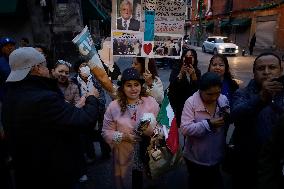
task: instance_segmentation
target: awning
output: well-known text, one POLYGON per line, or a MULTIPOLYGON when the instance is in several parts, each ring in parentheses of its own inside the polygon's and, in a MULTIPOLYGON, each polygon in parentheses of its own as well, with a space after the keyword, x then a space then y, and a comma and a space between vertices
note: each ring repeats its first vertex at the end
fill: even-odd
POLYGON ((222 19, 220 26, 221 28, 229 26, 229 19, 224 19, 223 21, 222 19))
POLYGON ((107 12, 105 12, 103 8, 94 0, 84 0, 86 1, 82 1, 82 3, 83 15, 88 17, 90 19, 102 19, 106 21, 110 21, 111 19, 107 12))
POLYGON ((207 22, 203 25, 207 28, 205 29, 210 29, 214 28, 214 22, 212 20, 211 22, 207 22))
POLYGON ((0 13, 2 14, 6 14, 15 13, 17 9, 17 5, 18 1, 16 0, 11 0, 7 1, 0 1, 0 13))
POLYGON ((236 26, 245 27, 251 25, 251 19, 249 18, 240 18, 238 19, 234 19, 231 23, 232 26, 236 26))

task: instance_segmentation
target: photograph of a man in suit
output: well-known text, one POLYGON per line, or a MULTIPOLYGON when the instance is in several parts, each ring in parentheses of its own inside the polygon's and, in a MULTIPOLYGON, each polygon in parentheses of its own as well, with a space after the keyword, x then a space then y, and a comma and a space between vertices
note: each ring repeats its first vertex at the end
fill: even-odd
POLYGON ((119 8, 121 9, 119 9, 121 17, 120 16, 117 20, 117 29, 120 30, 128 30, 139 31, 140 27, 140 22, 134 18, 132 16, 133 11, 133 7, 132 3, 128 0, 123 0, 120 5, 119 8))

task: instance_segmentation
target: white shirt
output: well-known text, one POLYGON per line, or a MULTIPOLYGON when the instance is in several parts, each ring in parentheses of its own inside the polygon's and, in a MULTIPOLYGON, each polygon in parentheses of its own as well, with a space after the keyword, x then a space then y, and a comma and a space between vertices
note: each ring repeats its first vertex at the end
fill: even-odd
POLYGON ((122 21, 122 27, 126 29, 125 30, 128 30, 130 22, 130 21, 132 17, 131 17, 127 20, 126 20, 121 17, 122 21), (124 24, 125 25, 124 23, 126 22, 126 28, 125 28, 124 24))
POLYGON ((81 92, 81 96, 83 96, 90 92, 93 93, 95 88, 94 85, 93 81, 92 80, 92 75, 89 76, 88 79, 87 83, 81 79, 79 75, 77 77, 78 84, 79 83, 82 85, 80 86, 81 92))

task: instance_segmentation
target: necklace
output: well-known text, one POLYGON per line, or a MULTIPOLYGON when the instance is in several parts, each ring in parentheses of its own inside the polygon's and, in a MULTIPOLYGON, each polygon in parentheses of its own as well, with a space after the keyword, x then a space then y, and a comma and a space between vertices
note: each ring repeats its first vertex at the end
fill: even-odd
POLYGON ((134 104, 127 104, 127 108, 130 115, 131 120, 132 120, 136 121, 137 119, 137 108, 140 103, 140 100, 139 100, 134 104))
POLYGON ((132 120, 136 121, 137 113, 137 108, 138 104, 129 104, 127 105, 128 111, 130 115, 131 120, 132 120))

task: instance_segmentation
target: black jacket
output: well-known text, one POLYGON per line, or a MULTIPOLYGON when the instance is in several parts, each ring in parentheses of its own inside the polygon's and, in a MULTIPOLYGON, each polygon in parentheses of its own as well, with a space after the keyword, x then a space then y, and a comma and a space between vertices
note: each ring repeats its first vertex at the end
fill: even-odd
POLYGON ((273 128, 272 135, 261 151, 258 163, 258 188, 261 189, 283 189, 284 187, 284 172, 283 174, 284 168, 284 117, 282 116, 283 117, 279 120, 279 124, 277 126, 273 128))
POLYGON ((170 83, 168 93, 169 100, 174 112, 176 116, 176 120, 178 127, 180 126, 181 122, 181 117, 184 105, 186 100, 195 93, 198 89, 198 83, 201 76, 201 73, 199 69, 197 69, 195 70, 197 78, 197 80, 196 81, 190 80, 190 83, 188 80, 185 74, 183 76, 181 79, 178 79, 177 77, 170 83))
POLYGON ((95 124, 97 117, 97 99, 91 96, 86 99, 86 105, 80 109, 65 101, 57 86, 56 80, 35 76, 28 76, 23 81, 7 83, 7 90, 4 95, 3 110, 2 115, 4 127, 7 133, 11 152, 15 167, 17 188, 70 188, 76 182, 80 175, 81 160, 80 143, 80 133, 84 132, 84 128, 91 124, 95 124))

